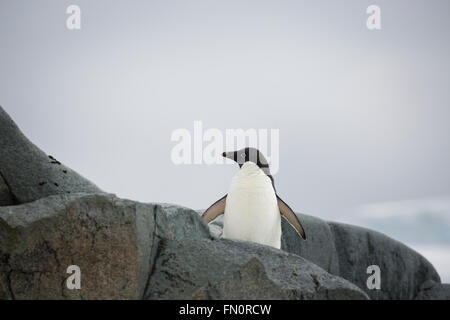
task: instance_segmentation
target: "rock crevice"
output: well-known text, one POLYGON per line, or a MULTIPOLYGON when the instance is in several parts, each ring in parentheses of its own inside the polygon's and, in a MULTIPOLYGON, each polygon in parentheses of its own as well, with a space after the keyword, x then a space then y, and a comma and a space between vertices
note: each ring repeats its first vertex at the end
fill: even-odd
POLYGON ((7 181, 1 171, 0 172, 0 206, 2 206, 15 205, 19 203, 17 199, 12 192, 10 187, 7 181))

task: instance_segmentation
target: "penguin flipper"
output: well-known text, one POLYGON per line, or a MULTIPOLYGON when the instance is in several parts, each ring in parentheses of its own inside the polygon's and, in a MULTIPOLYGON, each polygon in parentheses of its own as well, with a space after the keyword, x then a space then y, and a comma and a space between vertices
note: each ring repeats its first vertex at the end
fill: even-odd
POLYGON ((218 215, 224 214, 226 201, 227 195, 225 195, 214 203, 203 213, 202 217, 206 223, 208 223, 215 219, 218 215))
POLYGON ((277 200, 280 213, 294 228, 301 237, 305 240, 306 240, 306 235, 303 227, 298 219, 296 215, 290 207, 277 195, 277 200))

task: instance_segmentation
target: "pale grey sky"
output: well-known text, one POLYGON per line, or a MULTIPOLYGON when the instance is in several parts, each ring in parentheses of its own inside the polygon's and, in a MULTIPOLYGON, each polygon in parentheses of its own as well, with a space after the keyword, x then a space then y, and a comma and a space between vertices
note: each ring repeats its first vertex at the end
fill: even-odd
POLYGON ((178 128, 193 130, 193 120, 201 120, 205 129, 253 128, 280 129, 280 169, 274 180, 280 195, 297 211, 335 220, 363 204, 450 195, 450 89, 449 1, 247 1, 243 0, 201 1, 42 1, 0 0, 0 103, 34 143, 105 189, 122 197, 147 202, 171 202, 194 208, 205 208, 225 193, 237 166, 175 165, 171 162, 171 133, 178 128), (66 28, 66 8, 71 4, 80 5, 82 13, 82 30, 70 31, 66 28), (382 31, 369 31, 366 27, 366 9, 372 3, 381 7, 382 31))

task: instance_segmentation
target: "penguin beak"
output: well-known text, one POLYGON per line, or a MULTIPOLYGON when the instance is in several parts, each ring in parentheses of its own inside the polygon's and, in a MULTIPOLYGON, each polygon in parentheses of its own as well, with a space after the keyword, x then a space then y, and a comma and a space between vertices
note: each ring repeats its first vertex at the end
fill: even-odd
POLYGON ((223 152, 222 155, 224 157, 230 159, 234 161, 236 161, 235 156, 235 152, 223 152))

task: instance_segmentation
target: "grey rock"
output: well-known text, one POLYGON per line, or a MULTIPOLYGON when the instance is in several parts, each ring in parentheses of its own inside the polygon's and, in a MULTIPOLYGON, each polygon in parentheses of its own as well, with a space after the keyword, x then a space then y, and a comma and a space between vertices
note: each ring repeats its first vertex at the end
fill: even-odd
POLYGON ((156 223, 157 223, 156 230, 156 236, 165 239, 175 240, 186 239, 186 240, 193 239, 211 239, 212 237, 209 232, 207 224, 200 218, 194 210, 177 205, 161 203, 162 204, 152 204, 155 208, 157 216, 156 223))
POLYGON ((3 206, 14 205, 15 203, 14 199, 10 191, 8 186, 3 178, 0 173, 0 206, 3 206))
MULTIPOLYGON (((121 199, 109 194, 74 194, 52 196, 22 205, 0 207, 0 299, 141 299, 255 299, 364 299, 369 296, 374 298, 409 299, 416 297, 433 297, 442 291, 437 285, 430 291, 422 285, 428 279, 440 281, 433 268, 415 252, 385 236, 362 228, 330 223, 330 231, 336 242, 336 254, 342 276, 331 274, 316 264, 298 255, 253 243, 224 239, 214 240, 208 227, 194 210, 168 204, 145 204, 121 199), (365 268, 368 262, 380 265, 382 272, 382 289, 373 294, 365 288, 366 275, 365 268), (77 264, 82 270, 82 290, 70 290, 66 289, 67 266, 77 264), (383 274, 383 270, 387 270, 393 274, 383 274)), ((328 266, 333 265, 333 260, 326 261, 320 252, 314 257, 314 246, 320 251, 320 242, 329 235, 315 237, 310 233, 307 241, 316 241, 309 246, 298 247, 285 236, 285 247, 299 254, 304 254, 328 266)), ((306 230, 322 230, 322 221, 303 219, 306 230)), ((220 230, 220 220, 213 225, 220 230)))
MULTIPOLYGON (((304 228, 307 235, 308 242, 300 238, 293 227, 284 219, 282 219, 282 232, 281 249, 298 255, 316 264, 328 272, 339 275, 339 264, 333 236, 329 224, 323 220, 306 214, 296 213, 304 228)), ((211 236, 216 239, 221 238, 223 230, 223 214, 209 224, 211 236)), ((197 213, 201 216, 204 210, 197 210, 197 213)))
MULTIPOLYGON (((307 241, 301 239, 287 222, 282 218, 282 249, 300 256, 314 263, 333 275, 339 276, 353 283, 366 292, 371 299, 414 299, 425 282, 429 280, 440 282, 439 276, 431 263, 418 253, 405 245, 385 235, 372 230, 339 223, 329 222, 304 214, 296 213, 303 225, 307 236, 307 241), (371 265, 379 265, 381 272, 381 290, 374 289, 369 290, 366 283, 369 275, 366 268, 371 265)), ((215 238, 221 238, 224 218, 220 217, 209 224, 211 235, 215 238)))
POLYGON ((424 284, 416 297, 417 300, 450 300, 450 284, 443 284, 432 281, 429 281, 424 284))
MULTIPOLYGON (((223 229, 223 221, 224 215, 221 215, 216 218, 216 219, 209 223, 208 227, 209 227, 210 236, 214 239, 219 239, 222 237, 223 229)), ((196 210, 197 214, 201 217, 205 210, 196 210)))
POLYGON ((219 239, 222 237, 223 231, 223 220, 224 216, 222 215, 220 216, 209 224, 210 232, 214 239, 219 239))
POLYGON ((202 280, 190 287, 192 298, 227 298, 342 299, 367 298, 362 292, 347 281, 331 275, 313 264, 297 256, 256 244, 228 240, 212 241, 207 226, 195 212, 187 208, 166 204, 145 204, 120 199, 108 194, 75 194, 52 196, 22 205, 0 208, 0 297, 19 299, 140 299, 146 286, 150 298, 160 297, 162 291, 175 290, 168 298, 186 298, 183 287, 192 283, 197 277, 202 280), (74 264, 80 266, 82 273, 82 290, 68 290, 65 284, 67 267, 74 264), (174 285, 173 280, 185 278, 189 273, 192 277, 174 285), (170 275, 167 270, 167 264, 178 267, 170 275))
MULTIPOLYGON (((14 204, 20 204, 33 201, 51 195, 73 193, 97 193, 101 191, 98 187, 72 170, 68 168, 54 158, 47 155, 26 138, 14 122, 4 110, 0 106, 0 175, 3 181, 8 187, 10 193, 16 203, 14 204)), ((4 198, 4 187, 0 180, 0 190, 3 190, 0 194, 0 201, 4 198)), ((11 204, 7 198, 6 204, 11 204)))
POLYGON ((340 275, 339 268, 339 261, 332 231, 328 223, 321 219, 304 214, 296 213, 296 214, 304 227, 307 238, 306 241, 299 237, 294 228, 284 219, 282 219, 282 249, 289 252, 296 254, 316 264, 332 274, 340 275))
POLYGON ((413 299, 418 293, 422 285, 427 281, 432 280, 440 283, 440 278, 431 263, 418 253, 405 245, 385 235, 375 231, 359 227, 343 224, 329 222, 330 226, 334 236, 339 259, 339 264, 340 276, 350 281, 366 291, 371 299, 413 299), (371 265, 375 265, 379 266, 381 275, 381 290, 369 290, 366 284, 368 276, 367 267, 371 265))
POLYGON ((45 198, 27 204, 0 208, 0 273, 4 275, 0 280, 0 297, 12 299, 138 299, 144 291, 149 272, 155 220, 153 207, 130 201, 118 199, 111 195, 104 194, 86 195, 58 195, 45 198), (70 290, 66 287, 67 269, 71 264, 81 267, 81 290, 70 290))
POLYGON ((5 207, 0 207, 0 299, 141 299, 147 285, 154 259, 160 239, 167 239, 175 241, 186 240, 210 239, 208 227, 193 210, 177 206, 162 204, 145 204, 118 198, 110 194, 73 194, 51 196, 27 204, 5 207), (66 288, 67 268, 70 264, 81 267, 81 290, 70 290, 66 288))
POLYGON ((196 212, 190 209, 168 204, 145 204, 117 198, 113 195, 104 193, 96 186, 52 157, 47 155, 26 138, 4 110, 0 108, 0 299, 141 299, 190 299, 367 299, 435 299, 448 298, 448 284, 442 284, 433 266, 419 254, 404 245, 377 232, 352 226, 327 222, 307 215, 297 214, 305 227, 308 241, 300 239, 290 225, 283 219, 282 251, 252 243, 221 239, 223 222, 221 217, 207 226, 196 212), (366 267, 373 264, 381 267, 382 290, 368 290, 366 267), (81 267, 81 290, 70 290, 66 288, 67 268, 70 264, 81 267))
POLYGON ((160 241, 154 267, 145 297, 147 299, 367 299, 367 295, 361 290, 346 280, 330 274, 314 264, 298 256, 283 251, 253 243, 225 239, 217 240, 186 240, 182 241, 164 240, 160 241))

